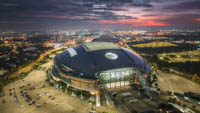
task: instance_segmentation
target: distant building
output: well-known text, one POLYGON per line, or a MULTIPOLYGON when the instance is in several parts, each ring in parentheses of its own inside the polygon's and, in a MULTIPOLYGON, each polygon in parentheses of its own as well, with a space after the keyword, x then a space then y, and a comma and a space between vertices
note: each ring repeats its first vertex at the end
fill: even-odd
POLYGON ((53 37, 54 42, 59 43, 63 41, 64 39, 64 34, 60 33, 55 33, 54 32, 53 37))
POLYGON ((60 43, 54 43, 50 42, 46 42, 43 44, 44 47, 48 47, 57 48, 62 46, 64 44, 60 43))
POLYGON ((29 47, 22 50, 25 52, 28 51, 34 51, 38 48, 34 47, 29 47))
POLYGON ((138 92, 134 91, 127 91, 125 92, 121 92, 117 94, 115 100, 117 101, 119 110, 122 111, 124 112, 122 113, 158 113, 157 107, 158 109, 158 104, 154 101, 148 98, 146 98, 140 95, 138 95, 138 92))
POLYGON ((88 37, 84 39, 86 40, 83 42, 92 42, 94 38, 92 37, 88 37))
POLYGON ((76 44, 76 43, 75 39, 71 39, 67 41, 66 40, 66 45, 72 45, 76 44))

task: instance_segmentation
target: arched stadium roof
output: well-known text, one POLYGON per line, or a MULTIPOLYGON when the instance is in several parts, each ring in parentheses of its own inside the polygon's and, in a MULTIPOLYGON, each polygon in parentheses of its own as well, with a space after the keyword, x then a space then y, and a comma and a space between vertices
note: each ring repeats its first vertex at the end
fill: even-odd
POLYGON ((114 44, 113 43, 101 42, 91 42, 89 43, 85 43, 79 46, 71 48, 69 48, 60 54, 56 55, 55 60, 56 63, 62 64, 78 72, 86 74, 92 77, 93 78, 96 73, 102 71, 114 69, 131 67, 135 67, 139 69, 145 73, 149 73, 150 72, 150 68, 148 64, 146 63, 142 57, 132 51, 114 44))

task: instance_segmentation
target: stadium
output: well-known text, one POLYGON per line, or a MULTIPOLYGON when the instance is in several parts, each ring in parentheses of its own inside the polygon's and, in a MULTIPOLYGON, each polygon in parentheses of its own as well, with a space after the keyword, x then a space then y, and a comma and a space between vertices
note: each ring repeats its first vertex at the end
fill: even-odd
POLYGON ((54 61, 54 65, 50 74, 55 81, 62 82, 68 86, 72 87, 79 90, 86 91, 91 93, 95 93, 98 101, 100 98, 100 91, 110 89, 116 88, 120 88, 131 85, 138 80, 142 86, 148 86, 147 80, 146 80, 144 75, 150 73, 150 67, 143 58, 134 52, 120 46, 116 45, 112 43, 104 42, 92 42, 88 43, 84 43, 76 47, 69 48, 61 53, 55 56, 54 61))

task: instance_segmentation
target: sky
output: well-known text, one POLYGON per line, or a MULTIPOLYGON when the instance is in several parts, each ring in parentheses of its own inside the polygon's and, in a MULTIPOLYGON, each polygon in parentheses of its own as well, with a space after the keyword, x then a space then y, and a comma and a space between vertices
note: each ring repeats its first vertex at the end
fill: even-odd
POLYGON ((118 30, 128 29, 149 28, 147 29, 176 28, 200 28, 200 0, 0 0, 0 31, 16 31, 23 30, 21 31, 40 30, 63 30, 96 29, 120 29, 118 30))

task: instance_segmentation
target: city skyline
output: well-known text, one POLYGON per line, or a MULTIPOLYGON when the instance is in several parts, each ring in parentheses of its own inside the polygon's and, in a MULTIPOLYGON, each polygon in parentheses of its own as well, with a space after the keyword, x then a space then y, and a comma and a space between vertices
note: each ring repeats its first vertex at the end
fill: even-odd
POLYGON ((200 28, 200 1, 196 0, 75 0, 77 1, 69 0, 45 0, 41 1, 37 0, 19 0, 21 1, 13 0, 1 0, 0 3, 0 31, 19 31, 42 30, 66 30, 89 29, 148 29, 155 29, 178 28, 184 29, 191 28, 200 28))

